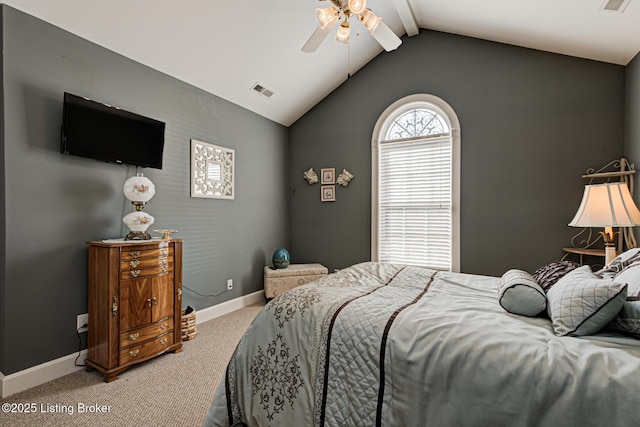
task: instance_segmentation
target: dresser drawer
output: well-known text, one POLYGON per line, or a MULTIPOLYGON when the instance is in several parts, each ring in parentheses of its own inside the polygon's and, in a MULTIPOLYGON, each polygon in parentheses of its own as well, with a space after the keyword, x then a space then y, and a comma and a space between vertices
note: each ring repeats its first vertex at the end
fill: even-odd
POLYGON ((134 246, 122 249, 120 257, 121 261, 127 261, 132 259, 155 258, 165 256, 173 255, 173 247, 157 247, 153 249, 149 249, 142 246, 134 246))
POLYGON ((174 333, 168 333, 153 340, 147 341, 143 343, 125 348, 120 350, 120 364, 122 365, 159 354, 174 343, 174 333))
POLYGON ((127 331, 120 334, 120 347, 122 348, 138 344, 173 330, 174 318, 170 317, 161 321, 148 326, 127 331))
POLYGON ((123 261, 120 262, 120 269, 123 271, 134 269, 141 269, 151 267, 159 267, 168 265, 169 263, 173 263, 173 257, 163 256, 165 257, 145 258, 135 258, 123 261))
POLYGON ((159 265, 155 267, 147 268, 130 268, 127 270, 123 270, 120 272, 121 280, 129 280, 138 278, 163 274, 164 273, 173 272, 174 267, 172 262, 165 265, 159 265))

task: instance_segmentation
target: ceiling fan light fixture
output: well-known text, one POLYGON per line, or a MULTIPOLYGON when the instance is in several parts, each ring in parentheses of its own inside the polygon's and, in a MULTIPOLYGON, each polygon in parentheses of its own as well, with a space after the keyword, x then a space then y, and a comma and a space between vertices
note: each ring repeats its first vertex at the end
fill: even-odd
POLYGON ((320 28, 322 29, 326 28, 329 24, 338 18, 337 11, 332 7, 325 8, 316 8, 316 18, 320 28))
POLYGON ((373 34, 379 25, 382 19, 375 14, 371 9, 365 9, 362 13, 358 15, 360 21, 371 34, 373 34))
POLYGON ((358 15, 362 13, 366 10, 367 1, 365 0, 348 0, 348 6, 349 12, 355 15, 358 15))
POLYGON ((348 21, 343 21, 338 29, 335 38, 334 38, 336 42, 343 44, 349 44, 350 32, 350 26, 348 21))
POLYGON ((368 2, 367 0, 331 0, 332 7, 322 8, 315 9, 316 18, 319 25, 303 46, 302 51, 307 53, 316 51, 319 46, 329 35, 335 26, 340 22, 337 33, 334 37, 335 42, 345 45, 350 45, 350 26, 349 21, 354 15, 363 24, 368 31, 386 51, 391 51, 395 49, 402 43, 400 38, 383 22, 382 18, 377 16, 372 10, 366 7, 368 2))

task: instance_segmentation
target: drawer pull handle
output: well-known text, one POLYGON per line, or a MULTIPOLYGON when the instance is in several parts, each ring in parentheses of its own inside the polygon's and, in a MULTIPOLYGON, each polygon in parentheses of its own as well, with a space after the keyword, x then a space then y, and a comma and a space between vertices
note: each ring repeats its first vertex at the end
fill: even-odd
POLYGON ((134 259, 130 261, 130 265, 132 268, 136 268, 139 264, 140 266, 140 261, 138 259, 134 259))
POLYGON ((129 355, 133 357, 137 356, 138 352, 139 354, 139 349, 134 349, 136 350, 131 350, 129 353, 129 355))
POLYGON ((166 330, 168 327, 169 326, 165 323, 161 325, 160 324, 160 329, 162 330, 166 330))
POLYGON ((152 305, 151 299, 147 299, 146 302, 147 306, 149 307, 153 306, 152 305))
POLYGON ((162 345, 163 345, 167 344, 168 340, 169 339, 165 338, 161 340, 160 343, 162 345))
POLYGON ((153 305, 158 305, 158 302, 157 297, 153 297, 153 305))
POLYGON ((134 258, 136 258, 140 255, 140 251, 132 251, 131 253, 130 251, 130 256, 134 258))
POLYGON ((168 251, 169 252, 167 248, 163 249, 161 249, 160 252, 160 254, 165 256, 168 255, 168 251))
POLYGON ((168 268, 166 264, 161 266, 161 270, 164 274, 165 273, 168 271, 168 268))
POLYGON ((132 270, 130 273, 134 278, 139 276, 140 272, 140 270, 132 270))
POLYGON ((132 341, 134 341, 138 339, 140 335, 139 333, 129 334, 129 339, 132 341))

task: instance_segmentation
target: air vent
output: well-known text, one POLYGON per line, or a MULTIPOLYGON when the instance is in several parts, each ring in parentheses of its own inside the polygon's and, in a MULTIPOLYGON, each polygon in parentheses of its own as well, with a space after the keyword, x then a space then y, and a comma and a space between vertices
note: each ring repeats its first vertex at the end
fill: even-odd
POLYGON ((272 96, 275 93, 262 85, 258 83, 257 83, 250 89, 268 98, 272 96))
POLYGON ((601 11, 607 12, 618 13, 622 13, 625 9, 630 1, 631 0, 604 0, 600 8, 601 11))

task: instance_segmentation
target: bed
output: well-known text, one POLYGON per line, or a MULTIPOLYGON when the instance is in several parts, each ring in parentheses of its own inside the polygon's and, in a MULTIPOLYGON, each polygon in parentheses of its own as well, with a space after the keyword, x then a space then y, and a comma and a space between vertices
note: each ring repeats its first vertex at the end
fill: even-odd
POLYGON ((205 426, 466 426, 617 426, 638 425, 640 416, 640 341, 611 333, 580 337, 555 335, 553 322, 544 315, 529 317, 506 312, 498 300, 501 278, 438 271, 417 267, 367 262, 345 269, 289 291, 271 300, 256 318, 236 348, 204 422, 205 426))

